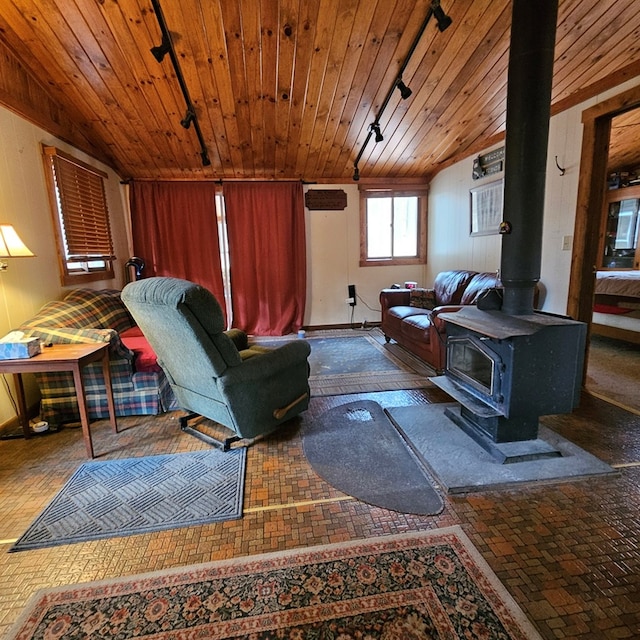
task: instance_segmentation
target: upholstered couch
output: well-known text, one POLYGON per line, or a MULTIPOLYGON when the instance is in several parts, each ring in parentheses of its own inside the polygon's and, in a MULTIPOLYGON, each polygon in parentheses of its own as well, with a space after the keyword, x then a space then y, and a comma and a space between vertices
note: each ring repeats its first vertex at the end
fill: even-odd
POLYGON ((443 371, 446 363, 446 333, 444 321, 438 317, 440 313, 456 311, 463 305, 477 304, 478 299, 489 289, 500 287, 500 283, 496 273, 483 273, 467 270, 454 270, 439 273, 436 277, 432 288, 416 288, 412 289, 398 288, 383 289, 380 294, 382 317, 381 327, 387 341, 393 340, 429 364, 439 373, 443 371))
MULTIPOLYGON (((118 290, 94 290, 81 288, 69 291, 63 299, 46 303, 35 316, 24 322, 19 328, 28 337, 39 337, 44 344, 105 342, 109 343, 113 395, 118 416, 159 414, 175 406, 175 398, 164 373, 157 363, 154 353, 121 300, 118 290)), ((53 426, 79 421, 79 414, 72 374, 65 372, 35 374, 41 393, 40 418, 53 426)), ((108 409, 101 362, 89 364, 82 370, 90 419, 108 418, 108 409)))

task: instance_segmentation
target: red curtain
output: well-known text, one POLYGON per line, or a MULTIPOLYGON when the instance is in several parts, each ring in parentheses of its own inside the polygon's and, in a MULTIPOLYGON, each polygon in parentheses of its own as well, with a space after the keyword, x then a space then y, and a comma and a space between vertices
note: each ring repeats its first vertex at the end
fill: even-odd
POLYGON ((143 276, 171 276, 196 282, 212 292, 224 310, 224 293, 215 202, 215 184, 210 182, 135 182, 131 184, 130 195, 134 254, 146 261, 143 276))
POLYGON ((298 330, 303 324, 306 293, 306 254, 303 188, 301 183, 254 182, 250 183, 224 183, 223 190, 225 202, 231 276, 231 292, 233 311, 233 326, 255 335, 284 335, 298 330))

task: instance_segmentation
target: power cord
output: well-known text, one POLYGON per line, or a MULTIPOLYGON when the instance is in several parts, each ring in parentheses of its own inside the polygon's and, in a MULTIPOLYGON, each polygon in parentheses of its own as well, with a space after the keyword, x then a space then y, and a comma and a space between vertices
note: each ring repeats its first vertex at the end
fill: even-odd
MULTIPOLYGON (((12 393, 5 374, 3 374, 2 377, 3 384, 17 417, 19 413, 15 399, 12 393)), ((25 436, 21 430, 20 433, 8 433, 0 432, 0 440, 6 440, 13 439, 22 438, 25 436)))
POLYGON ((361 301, 365 307, 370 310, 377 313, 381 313, 381 309, 375 309, 369 306, 366 302, 360 295, 356 294, 357 299, 361 301))
POLYGON ((13 407, 16 414, 17 415, 19 414, 16 402, 11 391, 11 389, 6 378, 6 374, 2 374, 2 378, 5 389, 13 407))
MULTIPOLYGON (((352 305, 351 310, 351 320, 350 322, 352 330, 366 331, 370 331, 375 328, 373 324, 368 324, 365 319, 360 326, 355 326, 354 319, 355 305, 352 305)), ((369 310, 375 313, 381 314, 381 309, 375 309, 368 305, 367 303, 360 295, 356 294, 356 298, 369 310)))
MULTIPOLYGON (((49 424, 36 418, 29 421, 29 427, 35 434, 39 434, 49 430, 49 424)), ((3 374, 2 379, 4 387, 15 412, 16 416, 20 419, 20 413, 16 402, 5 374, 3 374)), ((12 433, 0 433, 0 440, 19 439, 24 438, 24 434, 21 429, 20 432, 12 433)))

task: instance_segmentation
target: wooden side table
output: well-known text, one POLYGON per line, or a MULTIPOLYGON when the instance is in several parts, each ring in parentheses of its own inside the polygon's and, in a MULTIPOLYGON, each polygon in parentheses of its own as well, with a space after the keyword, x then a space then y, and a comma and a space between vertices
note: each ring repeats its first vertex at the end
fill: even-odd
POLYGON ((0 360, 0 373, 13 373, 18 397, 19 415, 25 438, 29 438, 31 434, 29 426, 22 374, 33 373, 71 371, 73 375, 81 420, 82 430, 88 457, 94 458, 94 453, 90 430, 89 416, 86 402, 85 389, 81 373, 82 368, 92 362, 102 360, 102 368, 105 381, 110 422, 114 432, 118 432, 111 380, 108 343, 90 343, 86 344, 55 344, 49 347, 44 347, 41 353, 30 358, 7 360, 0 360))

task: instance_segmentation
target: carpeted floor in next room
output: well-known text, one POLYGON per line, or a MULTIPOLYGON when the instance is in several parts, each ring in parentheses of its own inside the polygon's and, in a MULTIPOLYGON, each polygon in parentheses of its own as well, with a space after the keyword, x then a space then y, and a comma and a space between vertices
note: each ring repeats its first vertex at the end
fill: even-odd
MULTIPOLYGON (((444 510, 433 516, 409 515, 367 505, 336 490, 315 474, 303 453, 301 430, 333 407, 357 400, 373 400, 383 407, 415 405, 444 401, 438 389, 419 389, 313 397, 308 411, 275 435, 258 442, 247 450, 244 513, 242 519, 9 554, 13 544, 86 457, 80 430, 69 428, 28 440, 0 440, 0 634, 6 632, 36 589, 137 574, 262 553, 450 527, 458 524, 543 638, 632 638, 640 636, 640 417, 585 394, 580 408, 571 415, 544 417, 543 424, 618 469, 619 473, 605 477, 526 485, 504 489, 444 497, 444 510)), ((91 425, 98 461, 205 449, 208 445, 179 431, 177 413, 156 417, 121 418, 121 433, 113 434, 107 420, 91 425)))
POLYGON ((640 345, 621 340, 596 335, 592 335, 590 341, 586 385, 587 390, 599 397, 604 398, 640 414, 640 394, 638 390, 640 379, 640 345))

